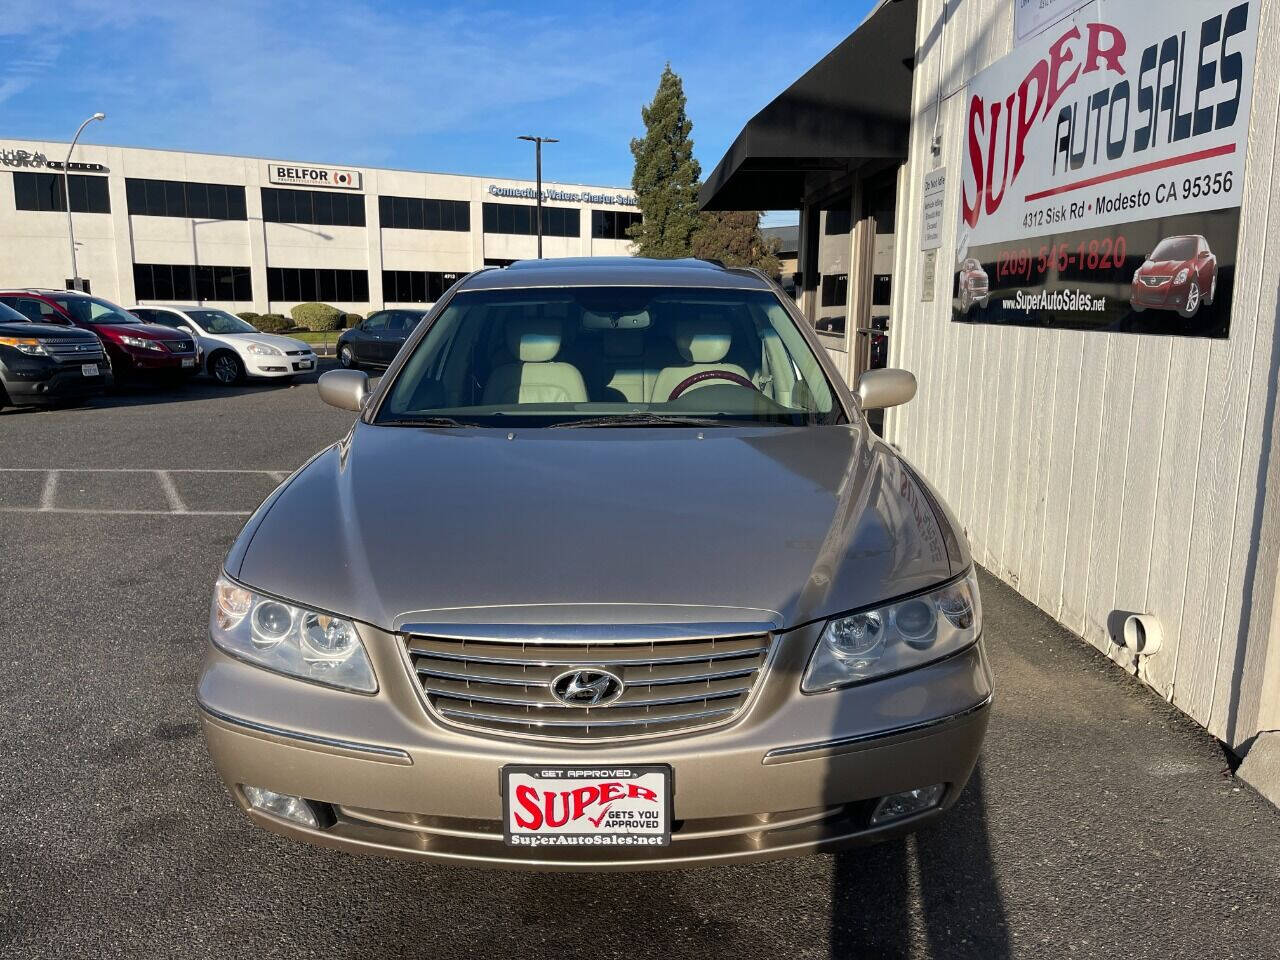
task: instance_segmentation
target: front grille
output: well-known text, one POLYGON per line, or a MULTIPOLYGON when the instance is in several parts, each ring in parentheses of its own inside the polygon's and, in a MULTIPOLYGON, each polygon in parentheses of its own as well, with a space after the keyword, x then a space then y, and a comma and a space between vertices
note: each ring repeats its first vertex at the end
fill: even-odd
POLYGON ((291 356, 304 356, 310 353, 310 350, 294 350, 292 351, 286 351, 286 355, 291 356))
POLYGON ((162 342, 171 353, 186 353, 195 351, 194 342, 190 340, 167 340, 162 342))
POLYGON ((1157 287, 1167 283, 1170 278, 1167 276, 1144 276, 1139 278, 1147 287, 1157 287))
POLYGON ((57 340, 42 339, 41 342, 46 352, 52 357, 63 362, 90 363, 101 361, 103 357, 102 345, 96 340, 63 339, 57 340))
POLYGON ((592 740, 666 734, 728 722, 743 710, 771 648, 769 634, 677 640, 653 640, 580 643, 458 639, 410 634, 406 639, 412 665, 432 708, 445 720, 466 726, 568 740, 592 740), (605 705, 594 707, 567 706, 552 696, 552 683, 559 676, 576 668, 606 670, 618 676, 625 686, 620 697, 605 705))

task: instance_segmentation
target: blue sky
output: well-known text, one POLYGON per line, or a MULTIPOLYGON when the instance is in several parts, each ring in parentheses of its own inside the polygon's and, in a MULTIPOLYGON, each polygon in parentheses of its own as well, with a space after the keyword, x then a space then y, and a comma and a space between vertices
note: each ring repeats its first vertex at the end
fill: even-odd
POLYGON ((588 3, 560 0, 529 4, 215 0, 201 3, 118 0, 0 0, 0 137, 68 139, 82 118, 101 109, 108 119, 85 132, 89 142, 501 176, 530 176, 532 147, 513 138, 526 131, 562 138, 543 155, 546 179, 619 186, 630 183, 629 139, 641 132, 640 106, 651 97, 665 61, 684 77, 698 156, 707 175, 749 117, 858 25, 871 0, 770 2, 588 3))

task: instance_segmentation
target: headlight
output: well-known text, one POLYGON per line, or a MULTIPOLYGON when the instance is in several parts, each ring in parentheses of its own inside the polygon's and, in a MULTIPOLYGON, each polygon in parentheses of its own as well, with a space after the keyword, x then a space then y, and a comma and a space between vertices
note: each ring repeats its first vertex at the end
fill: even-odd
POLYGON ((246 346, 247 352, 259 356, 284 356, 283 352, 272 346, 255 343, 251 343, 246 346))
POLYGON ((365 649, 351 621, 292 605, 280 600, 258 594, 224 577, 220 577, 216 584, 210 619, 211 636, 216 645, 232 655, 278 672, 346 690, 369 693, 376 692, 377 684, 365 649))
POLYGON ((829 621, 822 633, 805 674, 801 689, 807 693, 823 692, 868 679, 917 667, 959 651, 973 643, 981 633, 981 606, 975 571, 971 568, 965 576, 931 592, 829 621))
POLYGON ((41 342, 34 338, 24 338, 5 336, 0 336, 0 345, 13 347, 24 354, 46 356, 47 352, 41 342))
POLYGON ((164 348, 162 342, 124 335, 120 335, 120 341, 126 345, 139 349, 143 349, 164 352, 164 348))
POLYGON ((1180 285, 1185 283, 1189 275, 1189 269, 1184 268, 1178 272, 1174 279, 1174 285, 1180 285))

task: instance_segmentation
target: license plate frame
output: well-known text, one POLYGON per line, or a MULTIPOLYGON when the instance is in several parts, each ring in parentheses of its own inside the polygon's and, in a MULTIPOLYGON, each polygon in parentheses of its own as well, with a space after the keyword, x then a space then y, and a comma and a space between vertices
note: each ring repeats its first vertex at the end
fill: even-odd
POLYGON ((508 846, 534 850, 573 848, 615 849, 658 848, 670 846, 673 817, 673 769, 667 764, 542 765, 516 764, 502 766, 499 786, 502 799, 504 843, 508 846), (552 808, 567 817, 563 826, 549 827, 545 824, 546 792, 556 793, 564 807, 552 808), (525 826, 534 816, 528 803, 533 801, 544 823, 534 830, 525 826), (536 794, 516 796, 519 787, 534 786, 536 794), (600 802, 620 789, 622 795, 600 802), (645 791, 656 794, 656 800, 649 799, 645 791), (597 791, 594 797, 588 790, 593 786, 597 791))
POLYGON ((302 371, 313 369, 315 363, 311 360, 300 360, 295 365, 295 369, 302 371))
POLYGON ((96 377, 100 375, 99 367, 97 363, 81 364, 81 374, 85 377, 96 377))
POLYGON ((186 357, 181 359, 181 368, 194 368, 196 362, 194 357, 186 357))

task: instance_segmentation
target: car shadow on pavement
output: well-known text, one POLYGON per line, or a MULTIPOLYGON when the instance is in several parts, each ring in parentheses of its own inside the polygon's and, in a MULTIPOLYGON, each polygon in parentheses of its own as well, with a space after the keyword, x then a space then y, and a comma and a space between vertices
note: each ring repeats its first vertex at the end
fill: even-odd
POLYGON ((935 822, 915 833, 865 848, 838 853, 833 858, 830 918, 830 957, 835 958, 968 957, 998 960, 1011 956, 1009 926, 994 871, 987 826, 981 760, 956 805, 935 822))

